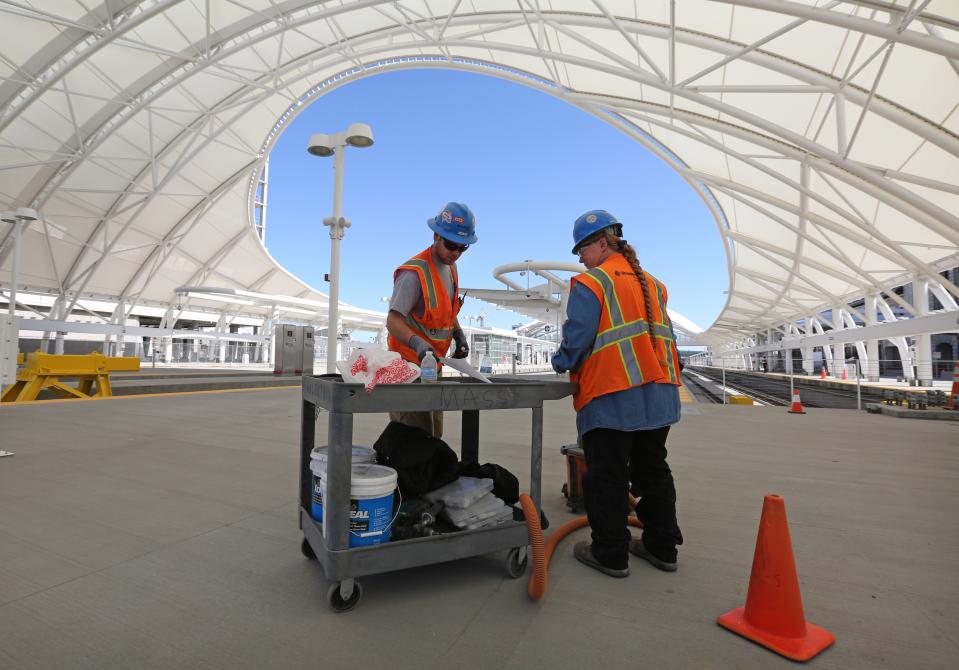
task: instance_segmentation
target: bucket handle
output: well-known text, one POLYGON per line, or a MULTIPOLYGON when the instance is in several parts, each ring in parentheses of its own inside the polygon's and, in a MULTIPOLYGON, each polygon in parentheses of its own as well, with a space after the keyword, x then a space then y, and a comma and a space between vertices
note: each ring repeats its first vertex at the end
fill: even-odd
MULTIPOLYGON (((403 501, 401 492, 398 486, 394 490, 399 498, 399 504, 397 507, 397 512, 388 524, 385 530, 390 529, 397 519, 401 509, 402 501, 403 501)), ((363 535, 354 531, 350 530, 350 534, 359 537, 363 537, 363 535)))

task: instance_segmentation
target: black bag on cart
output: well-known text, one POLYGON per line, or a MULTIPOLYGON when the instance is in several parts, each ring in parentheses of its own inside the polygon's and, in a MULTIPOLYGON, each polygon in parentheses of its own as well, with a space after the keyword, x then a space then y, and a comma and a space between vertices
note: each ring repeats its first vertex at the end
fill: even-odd
POLYGON ((412 499, 449 483, 457 479, 458 456, 445 442, 432 436, 421 429, 391 421, 373 446, 379 464, 389 466, 398 472, 398 486, 404 500, 412 499))

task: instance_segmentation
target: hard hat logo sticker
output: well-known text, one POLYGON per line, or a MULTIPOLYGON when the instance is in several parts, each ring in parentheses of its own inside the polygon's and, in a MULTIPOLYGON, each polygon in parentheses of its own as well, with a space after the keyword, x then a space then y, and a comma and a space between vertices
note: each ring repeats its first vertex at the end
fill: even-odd
POLYGON ((452 213, 448 210, 444 210, 441 214, 441 218, 444 223, 452 223, 452 213))
POLYGON ((597 216, 593 214, 591 214, 586 217, 586 222, 590 224, 595 223, 597 220, 597 216))

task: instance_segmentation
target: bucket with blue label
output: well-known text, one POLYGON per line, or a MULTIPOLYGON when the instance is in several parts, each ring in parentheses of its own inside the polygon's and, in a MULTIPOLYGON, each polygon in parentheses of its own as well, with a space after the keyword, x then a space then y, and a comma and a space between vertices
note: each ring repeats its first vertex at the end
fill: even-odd
MULTIPOLYGON (((323 521, 323 498, 320 481, 327 471, 328 446, 324 445, 314 448, 311 455, 312 493, 311 515, 318 523, 323 521)), ((371 447, 352 445, 352 464, 368 464, 375 463, 375 452, 371 447)))
MULTIPOLYGON (((397 484, 397 472, 393 468, 374 464, 353 464, 351 473, 350 514, 350 534, 349 547, 360 547, 389 542, 391 535, 391 528, 394 517, 393 510, 393 499, 397 484)), ((323 474, 321 488, 324 494, 327 488, 326 473, 323 474)), ((326 525, 324 524, 324 538, 326 535, 326 525)))

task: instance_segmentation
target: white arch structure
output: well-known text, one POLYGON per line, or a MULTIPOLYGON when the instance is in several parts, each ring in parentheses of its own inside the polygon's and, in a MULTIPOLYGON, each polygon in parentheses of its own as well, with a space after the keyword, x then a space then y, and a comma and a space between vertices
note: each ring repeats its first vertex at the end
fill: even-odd
MULTIPOLYGON (((519 330, 523 334, 534 332, 547 332, 560 325, 565 316, 570 287, 570 276, 583 272, 587 269, 579 263, 528 260, 496 266, 492 271, 493 277, 507 289, 479 289, 461 288, 461 293, 477 299, 496 304, 502 307, 527 316, 534 320, 519 330)), ((670 307, 668 311, 679 345, 684 346, 698 346, 698 338, 703 331, 697 324, 670 307)))
MULTIPOLYGON (((928 333, 956 330, 955 314, 929 313, 929 293, 954 313, 959 288, 938 273, 959 263, 959 2, 940 0, 163 0, 86 2, 46 0, 0 4, 6 39, 0 47, 0 207, 33 206, 43 217, 24 232, 22 287, 56 295, 54 317, 66 315, 81 296, 115 301, 120 312, 137 303, 165 306, 168 322, 176 321, 176 287, 206 284, 322 302, 325 296, 282 269, 263 248, 251 222, 255 187, 274 140, 304 106, 326 92, 361 77, 407 68, 441 68, 489 74, 551 94, 608 122, 653 152, 680 174, 711 210, 723 239, 730 278, 725 308, 704 337, 726 348, 808 346, 824 323, 830 332, 864 326, 878 330, 841 336, 856 342, 889 336, 893 308, 913 318, 893 336, 918 335, 920 355, 929 348, 928 333), (922 288, 910 303, 889 291, 907 282, 922 288)), ((0 229, 0 278, 9 287, 10 225, 0 229)))

